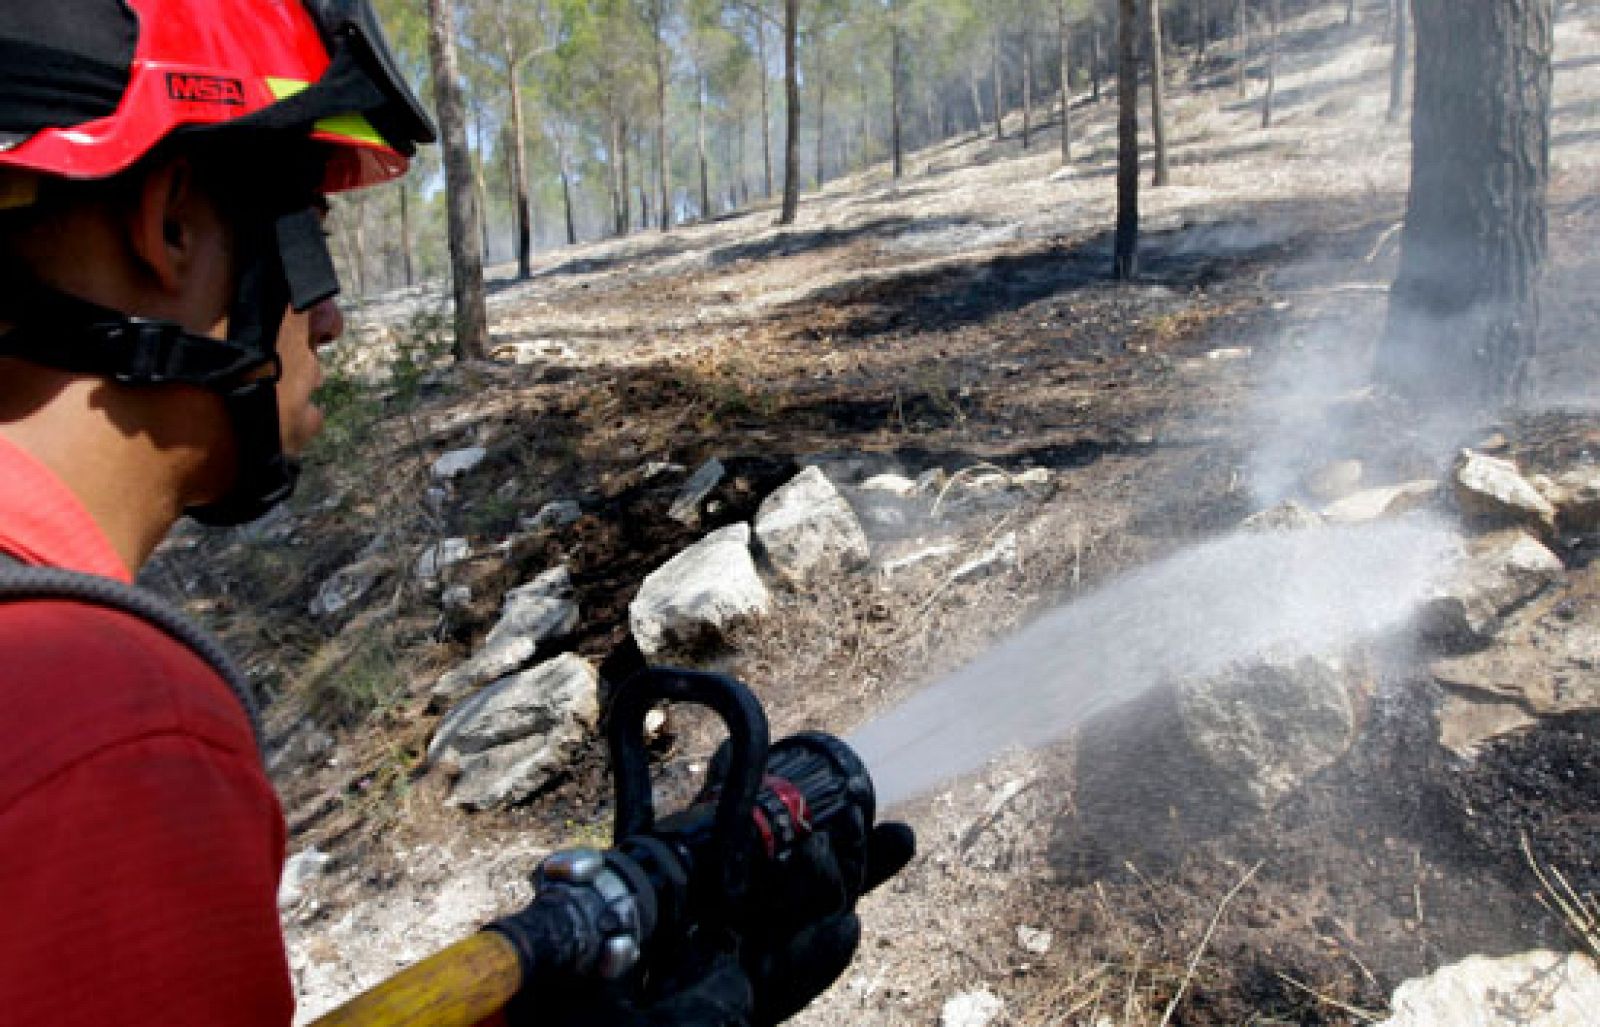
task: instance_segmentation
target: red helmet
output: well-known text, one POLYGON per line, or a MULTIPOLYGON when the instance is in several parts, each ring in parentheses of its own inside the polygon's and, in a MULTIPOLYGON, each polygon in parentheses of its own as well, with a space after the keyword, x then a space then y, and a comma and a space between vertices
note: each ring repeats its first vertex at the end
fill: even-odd
POLYGON ((238 186, 233 207, 237 267, 226 339, 191 333, 181 325, 110 310, 31 279, 27 267, 0 268, 14 287, 0 292, 0 313, 11 326, 0 336, 0 354, 75 373, 100 375, 133 387, 184 384, 217 392, 232 424, 239 472, 224 498, 189 512, 212 524, 234 524, 258 516, 290 494, 296 470, 280 444, 275 386, 280 369, 276 341, 286 307, 303 311, 337 293, 339 283, 315 211, 316 194, 383 182, 404 173, 417 143, 434 141, 434 128, 399 73, 365 0, 0 0, 0 210, 34 202, 34 175, 99 180, 129 169, 166 139, 184 136, 237 166, 238 186))
POLYGON ((366 0, 49 0, 41 4, 8 3, 0 24, 0 166, 77 179, 100 179, 127 169, 173 132, 214 127, 299 127, 326 147, 325 193, 385 182, 404 173, 417 143, 434 141, 434 128, 397 69, 366 0))

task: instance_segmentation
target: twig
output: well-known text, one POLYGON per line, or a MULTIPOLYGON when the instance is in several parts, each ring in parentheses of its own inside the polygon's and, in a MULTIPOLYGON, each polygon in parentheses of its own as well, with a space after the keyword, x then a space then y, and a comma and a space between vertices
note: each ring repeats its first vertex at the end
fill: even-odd
POLYGON ((936 520, 942 503, 949 490, 964 476, 980 470, 985 470, 1000 474, 1006 478, 1009 483, 1014 480, 1014 476, 994 464, 981 462, 961 469, 951 476, 942 488, 931 509, 930 520, 936 520))
POLYGON ((1527 862, 1545 892, 1537 898, 1547 907, 1553 902, 1569 929, 1574 932, 1596 958, 1600 958, 1600 919, 1591 908, 1595 901, 1593 895, 1586 898, 1576 891, 1556 867, 1543 868, 1533 854, 1529 837, 1525 831, 1521 837, 1521 846, 1527 862))
POLYGON ((1154 904, 1157 894, 1156 888, 1131 860, 1125 860, 1124 865, 1144 887, 1152 901, 1151 912, 1156 922, 1158 929, 1164 932, 1166 928, 1154 904))
POLYGON ((1375 1012, 1351 1005, 1318 992, 1305 984, 1281 972, 1276 972, 1276 976, 1286 983, 1304 992, 1319 1001, 1348 1013, 1366 1022, 1376 1023, 1383 1019, 1385 1014, 1375 1012))
POLYGON ((1142 956, 1149 943, 1148 941, 1140 946, 1135 955, 1132 971, 1130 975, 1127 996, 1125 1001, 1123 1023, 1128 1024, 1134 1023, 1134 1010, 1137 1003, 1137 982, 1141 968, 1142 956))
POLYGON ((1259 860, 1246 872, 1221 901, 1200 943, 1192 955, 1178 988, 1166 1009, 1160 1022, 1160 1027, 1166 1027, 1175 1012, 1226 909, 1236 895, 1264 864, 1265 860, 1259 860))
POLYGON ((1382 233, 1365 259, 1367 263, 1373 262, 1395 234, 1404 227, 1404 222, 1397 222, 1382 233))

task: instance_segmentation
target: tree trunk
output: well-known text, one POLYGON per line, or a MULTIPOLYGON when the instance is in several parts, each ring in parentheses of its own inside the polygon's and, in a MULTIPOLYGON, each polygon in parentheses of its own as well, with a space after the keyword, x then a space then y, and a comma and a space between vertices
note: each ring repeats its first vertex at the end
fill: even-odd
POLYGON ((531 277, 532 229, 525 143, 523 102, 520 84, 520 65, 509 52, 507 58, 511 116, 511 136, 510 149, 516 217, 518 277, 524 280, 531 277))
POLYGON ((398 181, 401 245, 405 286, 410 287, 415 284, 415 270, 413 254, 413 237, 409 201, 409 176, 398 181))
POLYGON ((1271 128, 1275 92, 1281 15, 1280 0, 1269 0, 1270 39, 1269 44, 1267 72, 1267 85, 1263 105, 1261 126, 1263 130, 1271 128))
POLYGON ((891 24, 891 53, 890 66, 891 88, 891 137, 893 178, 897 181, 903 177, 904 169, 903 155, 902 74, 902 39, 898 3, 891 0, 890 12, 891 24))
POLYGON ((1237 56, 1236 74, 1238 95, 1241 99, 1248 96, 1247 86, 1249 51, 1247 0, 1235 0, 1235 45, 1237 56))
POLYGON ((1118 46, 1117 76, 1119 117, 1118 122, 1118 204, 1113 275, 1120 280, 1129 280, 1136 276, 1138 268, 1139 196, 1138 94, 1137 39, 1137 0, 1118 0, 1117 42, 1118 46))
POLYGON ((968 79, 970 95, 975 121, 975 131, 981 135, 985 118, 978 75, 975 69, 969 69, 968 79))
POLYGON ((1031 148, 1033 113, 1033 43, 1030 25, 1025 18, 1020 40, 1022 51, 1023 119, 1022 146, 1025 151, 1031 148))
POLYGON ((998 142, 1005 139, 1003 121, 1005 108, 1004 85, 1002 70, 1001 38, 998 25, 992 32, 992 77, 995 117, 995 137, 998 142))
POLYGON ((1210 32, 1209 13, 1206 0, 1196 0, 1197 56, 1197 63, 1203 62, 1206 55, 1210 32))
POLYGON ((488 195, 484 167, 485 138, 482 120, 482 106, 475 103, 472 107, 477 145, 477 153, 473 163, 479 220, 478 225, 481 237, 481 258, 485 265, 491 263, 491 242, 488 195))
POLYGON ((672 225, 672 215, 670 173, 670 153, 668 139, 667 111, 668 75, 665 33, 665 0, 653 0, 651 8, 653 26, 657 129, 659 226, 662 232, 668 232, 672 225))
POLYGON ((697 150, 698 154, 701 206, 701 220, 707 220, 712 216, 709 180, 709 160, 707 152, 705 98, 706 84, 704 72, 697 72, 697 150))
POLYGON ((1101 27, 1097 17, 1094 23, 1092 45, 1091 75, 1092 81, 1092 101, 1097 104, 1101 99, 1101 75, 1103 55, 1101 27))
POLYGON ((799 12, 799 0, 785 0, 785 82, 787 101, 786 122, 784 195, 779 224, 790 225, 795 222, 798 212, 800 185, 799 135, 800 131, 800 102, 797 57, 797 43, 799 12))
POLYGON ((478 216, 472 178, 471 155, 468 147, 452 20, 453 6, 445 0, 428 0, 430 60, 443 147, 446 178, 449 246, 454 294, 455 316, 454 354, 458 360, 486 358, 488 348, 487 314, 484 293, 482 260, 473 239, 478 216))
POLYGON ((1397 121, 1404 111, 1407 49, 1408 0, 1393 0, 1393 51, 1391 65, 1389 106, 1387 116, 1389 121, 1397 121))
POLYGON ((1348 0, 1346 9, 1345 22, 1345 26, 1354 26, 1356 19, 1356 0, 1348 0))
POLYGON ((1063 165, 1071 163, 1071 72, 1070 57, 1071 39, 1068 18, 1068 0, 1058 0, 1059 58, 1061 89, 1060 97, 1061 115, 1060 153, 1063 165))
POLYGON ((826 113, 827 91, 826 66, 826 47, 819 38, 817 49, 817 85, 818 89, 816 143, 816 182, 819 190, 826 184, 826 113))
POLYGON ((1161 0, 1148 0, 1149 28, 1152 84, 1151 93, 1152 127, 1154 146, 1154 163, 1153 186, 1163 187, 1169 184, 1170 176, 1166 135, 1163 40, 1161 17, 1161 0))
POLYGON ((577 234, 575 224, 574 207, 570 181, 571 177, 566 147, 564 143, 559 146, 558 154, 559 170, 564 199, 566 239, 569 246, 575 246, 577 242, 577 234))
POLYGON ((1552 0, 1500 0, 1466 3, 1455 0, 1414 0, 1416 51, 1412 178, 1399 267, 1391 293, 1389 320, 1377 363, 1380 376, 1403 393, 1494 406, 1522 395, 1538 331, 1537 281, 1546 255, 1554 10, 1552 0))
POLYGON ((761 127, 764 168, 764 198, 770 199, 774 192, 774 178, 771 137, 768 63, 766 26, 762 12, 756 12, 754 16, 757 39, 757 53, 759 68, 761 108, 761 127))

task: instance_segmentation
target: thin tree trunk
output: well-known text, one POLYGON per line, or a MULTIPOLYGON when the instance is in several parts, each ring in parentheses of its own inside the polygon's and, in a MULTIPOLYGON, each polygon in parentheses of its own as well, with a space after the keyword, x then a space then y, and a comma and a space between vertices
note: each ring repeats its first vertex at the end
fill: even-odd
POLYGON ((890 67, 891 89, 891 137, 893 178, 897 181, 903 177, 904 171, 903 151, 902 80, 902 38, 898 3, 891 0, 890 12, 891 24, 891 52, 890 67))
POLYGON ((1031 148, 1033 112, 1033 44, 1031 26, 1025 21, 1021 36, 1022 58, 1023 116, 1022 146, 1025 151, 1031 148))
POLYGON ((415 271, 413 253, 413 235, 410 212, 409 197, 409 177, 403 177, 398 181, 401 245, 405 286, 410 287, 415 284, 415 271))
POLYGON ((754 15, 757 40, 757 53, 760 83, 762 148, 764 165, 764 198, 770 199, 774 193, 774 175, 772 153, 769 87, 769 74, 765 17, 757 11, 754 15))
POLYGON ((817 47, 817 82, 818 90, 816 144, 816 180, 818 189, 822 188, 826 181, 826 107, 827 95, 826 58, 827 46, 819 39, 817 47))
POLYGON ((1345 22, 1345 26, 1354 26, 1356 19, 1356 0, 1348 0, 1346 9, 1345 22))
POLYGON ((1093 28, 1091 69, 1092 85, 1092 101, 1098 104, 1102 98, 1101 83, 1101 77, 1103 57, 1102 34, 1100 21, 1096 17, 1093 28))
POLYGON ((1387 117, 1390 122, 1398 120, 1405 110, 1405 88, 1407 53, 1408 0, 1393 0, 1393 49, 1391 67, 1389 103, 1387 117))
POLYGON ((568 246, 577 245, 577 234, 575 224, 574 207, 570 181, 570 172, 567 148, 564 141, 558 144, 558 162, 564 202, 566 235, 568 246))
POLYGON ((1118 90, 1118 204, 1113 275, 1120 281, 1136 277, 1138 271, 1139 185, 1137 26, 1137 0, 1118 0, 1117 42, 1118 46, 1117 78, 1118 90))
POLYGON ((472 108, 478 145, 476 158, 473 163, 476 188, 482 251, 482 259, 485 265, 491 264, 491 243, 488 196, 484 167, 485 139, 482 118, 482 106, 474 104, 472 108))
POLYGON ((970 95, 975 119, 975 131, 981 135, 985 119, 978 73, 975 69, 969 68, 968 79, 970 95))
POLYGON ((1242 99, 1248 96, 1247 80, 1249 49, 1247 0, 1235 0, 1235 44, 1237 55, 1236 71, 1238 96, 1242 99))
POLYGON ((1388 326, 1378 354, 1378 376, 1403 392, 1450 405, 1439 409, 1492 408, 1523 393, 1538 330, 1537 286, 1547 250, 1554 9, 1551 0, 1468 4, 1457 0, 1413 0, 1416 51, 1412 178, 1399 267, 1391 293, 1388 326))
POLYGON ((484 294, 482 259, 471 239, 478 217, 472 179, 471 156, 467 142, 452 19, 453 6, 445 0, 428 0, 430 61, 443 144, 446 179, 449 245, 455 305, 455 333, 454 354, 458 360, 485 358, 488 350, 487 314, 484 294))
POLYGON ((1170 178, 1166 133, 1163 38, 1161 19, 1161 0, 1148 0, 1152 87, 1151 91, 1152 129, 1154 145, 1154 160, 1153 187, 1163 187, 1169 184, 1170 178))
POLYGON ((699 171, 702 221, 709 219, 712 214, 711 208, 709 178, 709 160, 707 152, 705 99, 706 85, 704 73, 700 71, 697 75, 697 144, 699 171))
POLYGON ((997 25, 992 32, 992 78, 995 118, 995 137, 998 142, 1005 139, 1003 121, 1006 106, 1005 102, 1001 40, 999 28, 997 25))
POLYGON ((670 171, 670 152, 668 140, 667 111, 668 75, 666 49, 664 0, 653 0, 651 9, 654 40, 653 50, 655 71, 657 128, 659 227, 662 232, 668 232, 672 225, 670 171))
POLYGON ((1261 127, 1265 130, 1271 127, 1275 94, 1281 13, 1279 0, 1269 0, 1270 37, 1267 72, 1267 86, 1263 106, 1261 127))
POLYGON ((1061 116, 1060 152, 1063 165, 1071 163, 1071 74, 1070 55, 1071 39, 1068 18, 1068 0, 1058 0, 1059 57, 1061 88, 1060 98, 1061 116))
POLYGON ((1196 0, 1197 56, 1197 63, 1203 63, 1205 58, 1210 34, 1209 12, 1206 0, 1196 0))
POLYGON ((519 63, 514 54, 508 52, 506 56, 508 67, 508 79, 511 113, 511 136, 509 149, 516 211, 518 277, 524 280, 531 277, 531 260, 533 241, 525 143, 524 116, 519 63))
POLYGON ((787 130, 785 145, 785 177, 783 201, 779 224, 790 225, 794 223, 798 213, 800 186, 799 136, 800 132, 800 100, 797 57, 797 43, 799 12, 799 0, 785 0, 784 48, 785 52, 785 82, 787 102, 786 120, 787 130))

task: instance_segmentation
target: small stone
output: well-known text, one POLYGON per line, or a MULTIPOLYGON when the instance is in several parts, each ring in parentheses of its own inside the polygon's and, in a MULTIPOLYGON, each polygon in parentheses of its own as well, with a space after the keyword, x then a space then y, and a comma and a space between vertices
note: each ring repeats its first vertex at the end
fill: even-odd
POLYGON ((1525 479, 1511 462, 1464 449, 1451 472, 1455 496, 1464 515, 1471 520, 1492 526, 1523 524, 1540 528, 1548 535, 1554 532, 1556 512, 1554 507, 1525 479))
POLYGON ((1248 517, 1240 525, 1241 530, 1256 533, 1309 530, 1321 527, 1326 523, 1321 515, 1293 500, 1284 500, 1278 504, 1248 517))
POLYGON ((1037 467, 1024 471, 1013 478, 1014 484, 1021 486, 1048 486, 1052 480, 1052 473, 1049 468, 1037 467))
POLYGON ((487 455, 487 450, 482 447, 469 447, 446 453, 435 461, 431 469, 432 477, 437 480, 451 480, 474 469, 483 462, 487 455))
POLYGON ((1359 460, 1348 459, 1333 462, 1318 469, 1308 477, 1305 484, 1307 492, 1314 498, 1326 504, 1343 498, 1355 492, 1361 485, 1364 475, 1364 468, 1359 460))
POLYGON ((533 516, 519 519, 519 527, 526 531, 536 531, 551 528, 564 527, 577 522, 582 516, 581 506, 575 500, 560 500, 547 503, 533 516))
POLYGON ((1004 1002, 998 997, 984 988, 955 995, 944 1003, 940 1016, 940 1027, 986 1027, 1004 1010, 1004 1002))
POLYGON ((859 487, 865 491, 885 492, 903 498, 910 498, 918 492, 918 483, 900 474, 886 473, 873 476, 862 483, 859 487))
POLYGON ((987 551, 957 568, 952 575, 952 580, 960 582, 974 580, 1005 570, 1019 567, 1021 562, 1018 538, 1016 532, 1009 532, 998 540, 987 551))
POLYGON ((311 887, 324 873, 333 860, 331 856, 311 847, 289 858, 285 863, 279 888, 277 901, 279 909, 287 911, 300 904, 306 897, 311 887))
POLYGON ((456 537, 445 539, 426 549, 418 559, 415 569, 416 577, 424 581, 435 580, 443 570, 468 559, 471 555, 471 548, 468 539, 456 537))
POLYGON ((643 724, 644 735, 647 742, 652 742, 659 738, 666 727, 667 717, 666 712, 658 708, 649 710, 646 714, 643 724))
POLYGON ((700 466, 685 484, 669 509, 668 516, 688 527, 699 523, 701 503, 721 481, 726 472, 724 465, 713 457, 700 466))
POLYGON ((471 588, 466 585, 454 585, 444 590, 440 601, 445 610, 460 611, 468 608, 471 604, 473 596, 471 588))
POLYGON ((1043 955, 1049 952, 1053 942, 1053 934, 1049 931, 1023 925, 1016 928, 1018 943, 1023 950, 1035 955, 1043 955))

